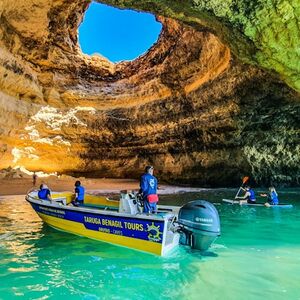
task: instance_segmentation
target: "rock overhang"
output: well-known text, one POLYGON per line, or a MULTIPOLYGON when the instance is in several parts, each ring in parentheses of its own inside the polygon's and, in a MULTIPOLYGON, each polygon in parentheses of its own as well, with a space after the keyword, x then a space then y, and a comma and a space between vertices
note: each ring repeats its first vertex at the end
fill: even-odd
MULTIPOLYGON (((1 17, 1 67, 2 79, 0 84, 4 102, 10 101, 10 108, 3 104, 2 109, 15 118, 18 114, 18 127, 12 119, 6 122, 2 142, 4 167, 11 163, 20 164, 32 169, 41 168, 46 171, 73 172, 103 176, 137 176, 147 161, 161 166, 161 177, 166 180, 223 185, 237 180, 240 175, 250 169, 256 179, 261 180, 270 174, 276 179, 283 175, 281 157, 290 156, 295 149, 285 153, 280 147, 285 139, 284 135, 272 143, 267 135, 263 138, 269 142, 276 153, 269 154, 266 148, 261 156, 256 146, 242 140, 246 136, 254 142, 258 136, 246 130, 254 122, 246 113, 255 114, 243 98, 252 98, 255 105, 266 105, 275 98, 288 111, 287 116, 293 120, 292 103, 298 103, 298 95, 278 81, 274 75, 270 76, 259 68, 243 65, 242 60, 258 65, 255 59, 255 43, 234 28, 231 37, 228 24, 224 25, 210 13, 166 1, 105 1, 111 4, 141 9, 164 15, 157 17, 164 26, 158 41, 146 54, 131 62, 112 63, 100 56, 86 56, 81 53, 77 39, 77 29, 90 1, 57 1, 51 6, 47 1, 27 1, 11 4, 6 1, 1 17), (252 158, 268 161, 269 167, 275 166, 275 171, 265 172, 252 158), (224 169, 221 175, 215 176, 220 168, 224 169), (259 90, 251 92, 251 84, 259 90), (240 140, 233 135, 240 135, 240 140)), ((297 128, 292 121, 289 133, 297 128)), ((297 168, 295 173, 290 181, 296 182, 297 168)), ((295 163, 289 161, 289 168, 295 168, 295 163)))

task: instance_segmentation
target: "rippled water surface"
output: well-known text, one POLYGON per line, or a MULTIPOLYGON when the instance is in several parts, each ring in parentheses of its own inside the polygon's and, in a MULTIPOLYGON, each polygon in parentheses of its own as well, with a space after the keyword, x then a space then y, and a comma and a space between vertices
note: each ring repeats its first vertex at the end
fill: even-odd
MULTIPOLYGON (((243 207, 221 204, 216 206, 220 214, 222 235, 211 249, 214 255, 204 257, 182 246, 169 257, 163 258, 119 247, 61 232, 44 225, 22 196, 0 196, 0 299, 62 299, 65 295, 66 299, 246 299, 300 299, 300 190, 289 190, 280 191, 280 197, 294 204, 293 209, 254 207, 243 207)), ((203 199, 218 203, 222 198, 234 195, 235 190, 211 190, 195 194, 193 193, 161 196, 161 203, 180 205, 190 200, 203 199)))

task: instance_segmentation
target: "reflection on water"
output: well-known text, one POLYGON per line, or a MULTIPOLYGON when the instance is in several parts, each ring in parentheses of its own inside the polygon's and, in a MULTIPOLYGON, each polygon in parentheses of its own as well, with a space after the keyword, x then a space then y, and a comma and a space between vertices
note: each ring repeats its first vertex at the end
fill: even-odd
MULTIPOLYGON (((287 199, 296 206, 292 209, 284 209, 253 207, 242 207, 234 205, 217 205, 220 214, 222 235, 210 249, 214 255, 210 256, 201 256, 198 252, 182 246, 168 257, 163 258, 87 239, 55 230, 43 224, 35 213, 21 196, 8 196, 0 199, 0 299, 13 299, 19 297, 23 299, 58 299, 65 297, 72 299, 195 299, 203 298, 212 299, 300 299, 300 292, 298 288, 300 255, 299 214, 298 194, 296 190, 290 190, 285 194, 287 199)), ((207 199, 215 203, 234 194, 234 190, 210 190, 205 192, 161 196, 161 202, 178 205, 197 199, 207 199)))

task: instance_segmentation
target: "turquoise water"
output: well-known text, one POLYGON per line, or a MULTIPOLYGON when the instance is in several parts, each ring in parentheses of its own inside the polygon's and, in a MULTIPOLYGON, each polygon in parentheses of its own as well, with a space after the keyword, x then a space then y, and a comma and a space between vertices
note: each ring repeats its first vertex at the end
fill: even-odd
MULTIPOLYGON (((64 297, 70 299, 222 299, 300 299, 299 283, 300 279, 300 190, 285 190, 280 193, 281 197, 294 204, 294 209, 251 207, 242 207, 222 204, 217 206, 221 219, 222 235, 211 249, 214 255, 204 257, 182 246, 167 258, 163 258, 87 239, 55 230, 43 224, 22 196, 10 196, 0 197, 0 299, 60 299, 64 297)), ((235 190, 212 190, 200 193, 178 194, 174 196, 161 196, 161 202, 181 205, 187 201, 201 198, 216 202, 223 198, 233 196, 235 190)))

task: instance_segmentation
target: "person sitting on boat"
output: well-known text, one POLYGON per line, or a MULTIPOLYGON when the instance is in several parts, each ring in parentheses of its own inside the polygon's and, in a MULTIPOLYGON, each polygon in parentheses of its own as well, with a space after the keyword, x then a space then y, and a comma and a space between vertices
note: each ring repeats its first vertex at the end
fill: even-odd
POLYGON ((269 188, 269 192, 268 194, 264 193, 265 194, 260 194, 260 196, 264 197, 268 197, 268 201, 264 204, 267 206, 274 205, 278 205, 279 203, 278 195, 274 187, 272 186, 270 187, 269 188))
POLYGON ((140 185, 140 193, 142 194, 144 205, 144 213, 156 213, 157 211, 157 204, 158 200, 157 189, 157 183, 158 183, 157 179, 153 174, 154 169, 153 166, 146 166, 145 171, 145 173, 141 176, 140 185))
POLYGON ((236 199, 247 200, 247 203, 250 204, 256 204, 256 199, 255 192, 251 188, 249 185, 245 187, 245 188, 246 189, 242 188, 245 192, 245 195, 243 196, 238 197, 237 195, 236 199))
POLYGON ((40 190, 38 191, 38 195, 39 199, 46 200, 52 201, 50 200, 52 200, 51 195, 51 193, 47 185, 45 184, 41 184, 40 186, 40 190))
POLYGON ((74 206, 78 206, 83 205, 85 190, 83 186, 81 186, 81 182, 77 180, 75 183, 75 198, 72 202, 72 203, 74 206))

